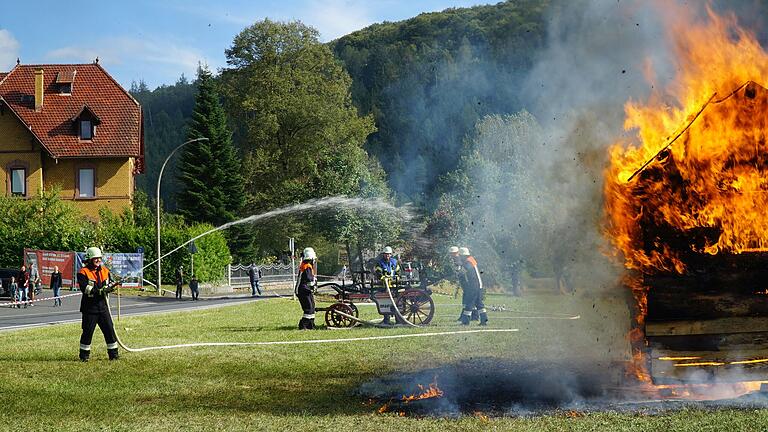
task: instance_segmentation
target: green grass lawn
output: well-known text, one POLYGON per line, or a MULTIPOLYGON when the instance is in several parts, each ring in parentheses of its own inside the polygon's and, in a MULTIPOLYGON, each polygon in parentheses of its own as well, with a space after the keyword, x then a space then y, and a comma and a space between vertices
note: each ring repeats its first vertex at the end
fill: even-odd
MULTIPOLYGON (((3 403, 0 412, 0 430, 373 430, 608 430, 763 430, 768 428, 768 410, 686 410, 657 415, 638 413, 589 413, 573 418, 564 412, 527 418, 466 416, 456 419, 398 417, 395 413, 377 414, 378 404, 369 404, 356 392, 361 384, 378 376, 417 371, 447 363, 470 362, 477 357, 526 360, 569 359, 605 362, 626 359, 625 323, 628 317, 622 299, 595 299, 582 295, 571 296, 530 294, 521 299, 489 295, 486 303, 506 306, 507 311, 490 312, 491 328, 519 328, 516 333, 494 333, 338 343, 333 344, 187 348, 130 353, 121 350, 121 360, 109 363, 101 334, 97 329, 90 363, 76 362, 80 329, 78 324, 0 333, 0 393, 3 403), (512 319, 516 316, 542 316, 552 312, 580 314, 579 320, 512 319)), ((301 313, 297 301, 277 299, 213 309, 126 318, 116 323, 117 332, 128 346, 140 347, 197 342, 246 342, 341 338, 456 330, 460 308, 451 297, 435 296, 439 303, 434 323, 425 329, 404 328, 294 331, 301 313)), ((374 307, 360 307, 363 317, 374 318, 374 307)))

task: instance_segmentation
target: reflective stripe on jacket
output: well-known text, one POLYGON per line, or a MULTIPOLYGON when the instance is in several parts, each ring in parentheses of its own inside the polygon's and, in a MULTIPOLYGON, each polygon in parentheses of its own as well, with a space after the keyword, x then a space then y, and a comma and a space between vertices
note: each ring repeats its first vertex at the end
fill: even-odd
POLYGON ((91 268, 89 264, 79 270, 77 276, 77 280, 79 288, 83 294, 81 300, 80 313, 100 313, 107 312, 106 295, 100 295, 100 289, 108 285, 110 277, 110 271, 103 265, 96 268, 91 268), (91 295, 86 295, 86 289, 90 282, 94 285, 91 295))

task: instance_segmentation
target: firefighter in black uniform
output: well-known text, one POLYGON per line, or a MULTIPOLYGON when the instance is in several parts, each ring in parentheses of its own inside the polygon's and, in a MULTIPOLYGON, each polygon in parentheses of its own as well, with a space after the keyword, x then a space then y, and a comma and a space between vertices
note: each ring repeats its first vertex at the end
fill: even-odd
POLYGON ((111 317, 107 305, 108 295, 115 287, 110 285, 110 272, 102 263, 102 254, 100 249, 96 247, 89 247, 85 254, 85 266, 78 271, 77 282, 82 293, 80 311, 82 315, 82 334, 80 340, 80 346, 79 357, 81 361, 87 362, 90 356, 92 337, 96 326, 98 325, 104 336, 107 347, 108 355, 110 360, 118 360, 118 344, 111 317))
POLYGON ((477 262, 470 254, 469 249, 462 246, 459 250, 459 254, 462 265, 463 282, 462 287, 464 291, 462 301, 464 307, 461 318, 462 325, 469 325, 473 311, 475 310, 479 312, 480 326, 486 326, 488 321, 487 311, 484 304, 483 299, 484 294, 483 285, 477 262))
POLYGON ((303 314, 298 326, 299 330, 315 329, 315 304, 313 291, 316 280, 315 276, 316 254, 313 248, 308 247, 303 250, 303 259, 299 269, 299 278, 296 291, 296 294, 303 310, 303 314))

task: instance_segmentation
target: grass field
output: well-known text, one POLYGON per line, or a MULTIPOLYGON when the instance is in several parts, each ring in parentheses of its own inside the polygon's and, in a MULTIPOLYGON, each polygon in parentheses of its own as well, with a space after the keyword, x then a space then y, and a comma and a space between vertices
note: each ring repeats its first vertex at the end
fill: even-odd
MULTIPOLYGON (((122 351, 118 362, 107 362, 103 339, 97 329, 90 363, 76 362, 79 333, 78 324, 0 333, 0 356, 2 408, 0 412, 0 430, 359 430, 363 431, 400 430, 618 430, 765 430, 768 426, 768 410, 685 410, 661 414, 597 412, 578 414, 554 411, 547 415, 528 417, 487 417, 481 413, 449 419, 400 417, 395 413, 377 414, 378 405, 368 404, 357 392, 361 384, 378 376, 413 372, 443 364, 469 364, 476 358, 594 361, 596 365, 626 358, 625 323, 628 315, 621 299, 532 294, 521 299, 488 295, 488 305, 505 305, 507 310, 491 312, 491 328, 518 328, 516 333, 494 333, 336 343, 332 344, 189 348, 132 353, 122 351), (539 318, 552 313, 581 314, 579 320, 551 320, 539 318)), ((341 338, 459 330, 455 320, 461 309, 451 297, 435 296, 439 303, 434 324, 425 329, 374 329, 294 331, 301 311, 297 303, 283 298, 220 308, 122 319, 115 327, 126 344, 137 347, 197 342, 239 341, 243 342, 341 338)), ((361 307, 363 317, 374 318, 373 307, 361 307)))

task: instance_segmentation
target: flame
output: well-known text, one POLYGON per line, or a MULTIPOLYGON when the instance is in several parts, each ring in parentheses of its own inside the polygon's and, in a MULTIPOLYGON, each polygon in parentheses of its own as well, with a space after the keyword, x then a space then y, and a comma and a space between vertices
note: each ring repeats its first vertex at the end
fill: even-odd
POLYGON ((420 384, 418 384, 418 388, 421 393, 417 394, 415 393, 411 395, 403 395, 401 400, 406 403, 416 400, 443 397, 443 391, 437 386, 436 377, 435 377, 434 381, 427 386, 426 388, 420 384))
MULTIPOLYGON (((434 398, 442 397, 444 393, 437 385, 437 376, 435 376, 432 383, 431 383, 426 387, 418 383, 419 393, 414 393, 410 395, 403 395, 399 401, 403 404, 407 404, 413 401, 434 398)), ((391 399, 390 402, 386 403, 380 407, 377 411, 380 415, 387 412, 391 409, 392 401, 391 399)), ((401 416, 406 416, 405 412, 399 410, 398 415, 401 416)))
MULTIPOLYGON (((717 15, 709 6, 703 19, 695 17, 690 6, 659 1, 654 3, 661 11, 673 51, 674 65, 665 65, 676 72, 667 86, 660 86, 653 62, 649 59, 643 63, 643 72, 653 91, 646 100, 630 100, 625 105, 625 129, 631 133, 631 139, 615 142, 610 151, 610 162, 605 174, 605 232, 631 272, 623 283, 631 290, 637 306, 630 334, 633 361, 629 373, 642 382, 649 382, 643 332, 647 310, 647 288, 639 275, 686 273, 686 257, 702 254, 736 254, 768 251, 768 218, 763 215, 768 205, 768 88, 768 56, 752 33, 738 26, 735 14, 717 15)), ((673 358, 676 367, 713 366, 761 363, 762 359, 740 360, 735 362, 709 361, 693 358, 673 358)))
POLYGON ((648 273, 665 272, 683 273, 686 269, 682 255, 690 252, 716 254, 721 252, 738 253, 764 249, 763 239, 768 238, 768 218, 763 217, 762 210, 768 206, 768 145, 766 138, 768 131, 768 91, 761 85, 768 85, 768 56, 752 34, 739 27, 733 15, 720 16, 707 8, 707 22, 696 22, 683 8, 665 3, 666 12, 675 53, 677 74, 668 88, 657 89, 646 102, 630 101, 625 105, 625 129, 636 132, 637 142, 618 142, 611 148, 611 162, 606 175, 605 195, 608 233, 615 246, 623 253, 626 267, 648 273), (693 236, 699 232, 699 244, 692 243, 688 251, 643 231, 643 225, 693 236))

